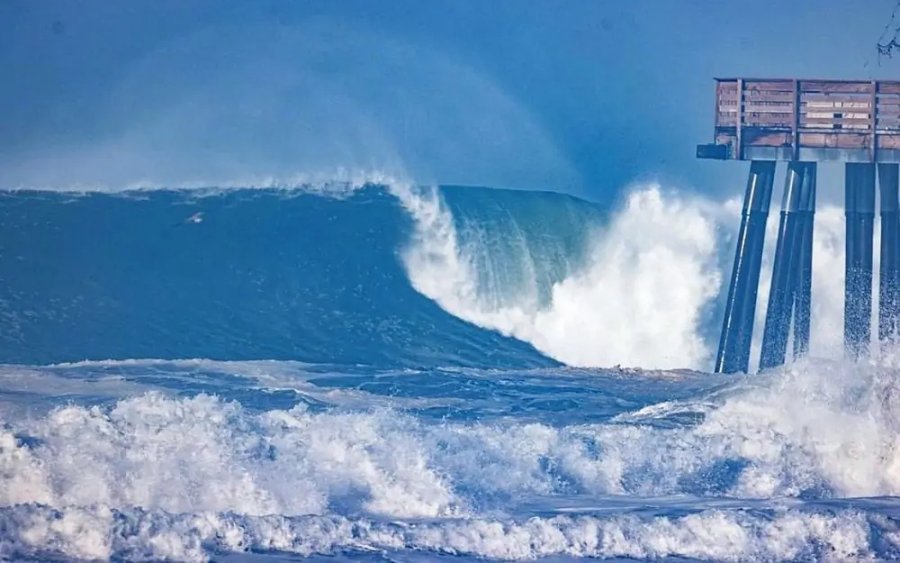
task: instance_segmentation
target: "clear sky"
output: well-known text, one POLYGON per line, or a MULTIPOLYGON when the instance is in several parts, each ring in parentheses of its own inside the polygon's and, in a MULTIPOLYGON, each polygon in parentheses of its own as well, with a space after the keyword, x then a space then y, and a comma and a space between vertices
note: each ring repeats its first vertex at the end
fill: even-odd
POLYGON ((634 181, 660 177, 666 184, 708 193, 734 193, 742 189, 744 165, 695 160, 695 144, 711 140, 713 76, 758 76, 847 78, 900 77, 900 59, 878 61, 875 46, 896 2, 892 0, 757 0, 753 3, 709 0, 559 1, 253 1, 64 1, 0 0, 0 183, 4 187, 35 186, 227 183, 288 181, 373 170, 406 175, 417 181, 558 189, 602 200, 634 181))

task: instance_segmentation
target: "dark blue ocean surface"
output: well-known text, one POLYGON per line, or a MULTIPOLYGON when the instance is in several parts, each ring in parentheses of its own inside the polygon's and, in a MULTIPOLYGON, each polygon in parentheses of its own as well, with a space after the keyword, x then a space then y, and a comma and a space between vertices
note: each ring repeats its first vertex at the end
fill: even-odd
POLYGON ((0 193, 0 558, 17 560, 336 561, 570 560, 585 557, 615 560, 864 560, 900 558, 897 493, 900 489, 900 399, 896 363, 888 353, 868 364, 808 359, 758 376, 719 377, 702 369, 715 310, 719 244, 707 244, 708 225, 678 206, 665 211, 688 235, 663 246, 626 212, 557 194, 464 188, 425 191, 370 185, 355 189, 185 191, 161 190, 112 194, 0 193), (664 309, 655 320, 641 313, 669 284, 685 288, 680 302, 691 314, 664 309), (625 266, 642 262, 672 279, 654 287, 642 285, 625 266), (636 247, 607 241, 625 229, 647 244, 636 247), (581 296, 610 306, 598 312, 570 298, 581 296), (619 356, 602 368, 566 366, 619 356), (629 316, 613 315, 620 301, 639 312, 629 316), (643 355, 655 369, 624 367, 643 355), (687 269, 671 269, 672 257, 692 259, 687 269), (578 350, 579 332, 596 345, 578 350), (582 293, 596 281, 598 294, 582 293))
POLYGON ((80 195, 16 192, 0 193, 0 302, 0 361, 36 363, 115 358, 297 359, 306 361, 380 365, 553 365, 527 345, 475 327, 448 314, 411 287, 397 253, 408 234, 411 221, 395 199, 376 186, 340 198, 271 190, 239 190, 203 196, 187 191, 155 191, 118 195, 92 193, 80 195))

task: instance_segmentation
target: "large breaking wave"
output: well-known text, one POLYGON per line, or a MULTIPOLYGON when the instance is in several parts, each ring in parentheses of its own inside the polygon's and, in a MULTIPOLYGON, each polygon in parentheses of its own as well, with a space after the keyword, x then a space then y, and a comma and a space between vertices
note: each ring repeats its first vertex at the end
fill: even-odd
POLYGON ((458 229, 451 211, 436 192, 415 196, 402 190, 398 196, 416 220, 416 237, 403 254, 413 285, 455 315, 527 341, 545 353, 570 365, 700 366, 710 353, 700 333, 705 309, 718 292, 721 277, 717 265, 715 221, 703 213, 702 203, 665 198, 657 186, 630 193, 623 208, 613 213, 607 222, 585 220, 583 213, 537 208, 544 232, 536 232, 531 218, 506 214, 483 221, 464 216, 458 229), (568 242, 573 248, 561 248, 568 242))
MULTIPOLYGON (((738 222, 738 200, 718 202, 666 191, 654 184, 634 187, 618 205, 594 209, 588 203, 553 194, 511 193, 484 203, 463 190, 416 189, 394 184, 391 189, 414 219, 414 234, 403 250, 404 263, 414 287, 458 317, 528 342, 545 354, 569 365, 588 366, 692 367, 702 369, 712 361, 725 267, 730 259, 732 228, 738 222)), ((813 354, 835 358, 841 342, 842 244, 843 221, 839 207, 824 204, 817 215, 814 251, 813 354)), ((765 313, 777 221, 775 212, 771 216, 758 305, 758 330, 765 313)))
MULTIPOLYGON (((473 188, 423 188, 396 181, 381 184, 332 183, 289 189, 128 192, 124 195, 12 192, 2 196, 2 266, 0 360, 37 363, 91 359, 147 357, 275 358, 322 362, 424 365, 545 365, 553 360, 577 366, 707 367, 715 342, 724 271, 729 261, 738 202, 720 203, 666 191, 655 185, 636 187, 619 203, 595 204, 561 194, 473 188), (472 324, 513 338, 526 344, 475 328, 472 324)), ((831 356, 839 343, 842 221, 838 209, 826 206, 817 214, 813 303, 813 354, 831 356)), ((758 318, 764 317, 771 251, 765 259, 758 318)))

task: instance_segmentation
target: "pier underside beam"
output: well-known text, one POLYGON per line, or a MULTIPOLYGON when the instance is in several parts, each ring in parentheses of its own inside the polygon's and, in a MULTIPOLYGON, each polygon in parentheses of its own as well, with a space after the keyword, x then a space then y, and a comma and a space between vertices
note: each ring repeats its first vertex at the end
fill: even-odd
POLYGON ((749 365, 749 360, 766 226, 771 200, 775 166, 775 161, 752 161, 744 200, 731 280, 715 368, 716 373, 726 373, 747 372, 749 365))
POLYGON ((880 193, 881 233, 879 291, 879 340, 885 341, 895 339, 900 313, 900 203, 898 203, 898 184, 900 184, 900 167, 896 164, 878 164, 878 181, 880 193))
POLYGON ((845 169, 845 205, 846 229, 845 286, 844 323, 844 336, 845 348, 848 356, 855 359, 867 352, 870 339, 870 329, 872 302, 873 249, 874 210, 875 202, 875 165, 868 163, 847 163, 845 169))
POLYGON ((804 354, 808 348, 812 247, 812 234, 816 185, 816 164, 809 162, 790 162, 787 170, 771 285, 764 329, 760 368, 765 369, 784 364, 792 318, 794 317, 795 337, 794 354, 804 354))

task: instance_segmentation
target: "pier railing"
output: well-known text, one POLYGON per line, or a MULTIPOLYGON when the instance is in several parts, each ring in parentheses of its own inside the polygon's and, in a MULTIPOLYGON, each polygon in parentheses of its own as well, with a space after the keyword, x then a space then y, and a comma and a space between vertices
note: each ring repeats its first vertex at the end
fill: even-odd
POLYGON ((833 160, 853 162, 900 162, 900 81, 858 81, 726 78, 716 79, 715 102, 715 127, 714 144, 698 145, 698 156, 702 158, 739 159, 806 160, 810 161, 833 160))

